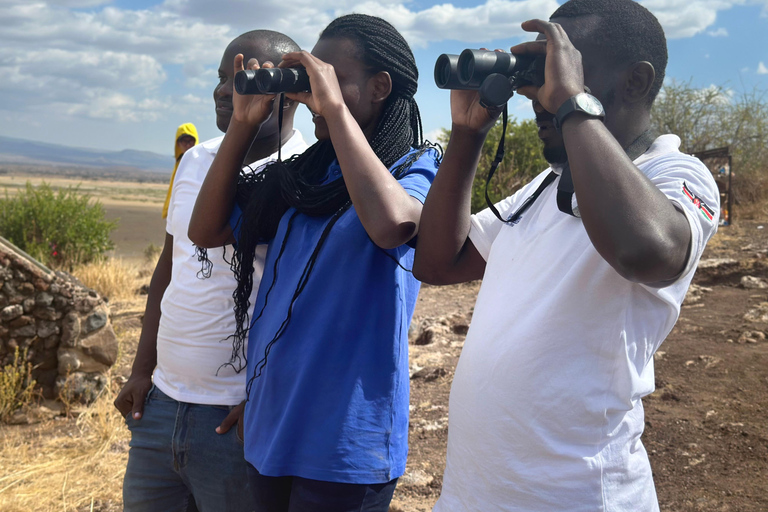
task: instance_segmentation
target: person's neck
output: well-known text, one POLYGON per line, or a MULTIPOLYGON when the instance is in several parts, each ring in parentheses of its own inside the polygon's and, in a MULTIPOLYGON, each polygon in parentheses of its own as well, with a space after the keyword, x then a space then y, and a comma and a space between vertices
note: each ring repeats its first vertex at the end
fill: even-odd
POLYGON ((244 160, 244 164, 249 164, 268 157, 277 152, 279 147, 286 144, 293 134, 293 128, 292 124, 284 124, 282 128, 282 141, 280 135, 277 131, 269 135, 262 137, 257 136, 253 141, 251 146, 244 160))
POLYGON ((615 129, 610 130, 623 149, 626 149, 641 135, 651 127, 650 118, 649 113, 645 111, 641 112, 633 111, 635 112, 627 112, 627 114, 616 120, 616 124, 615 129))

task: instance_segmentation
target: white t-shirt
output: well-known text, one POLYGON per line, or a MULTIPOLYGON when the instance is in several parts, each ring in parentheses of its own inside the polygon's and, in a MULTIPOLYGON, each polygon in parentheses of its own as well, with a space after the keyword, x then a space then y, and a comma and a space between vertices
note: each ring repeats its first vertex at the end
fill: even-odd
MULTIPOLYGON (((223 138, 219 137, 198 145, 187 151, 178 167, 168 210, 166 230, 173 238, 172 276, 161 303, 161 316, 157 338, 157 364, 153 378, 155 385, 173 399, 184 402, 211 405, 236 405, 245 398, 246 371, 237 372, 230 366, 222 366, 230 361, 232 346, 231 336, 235 331, 233 291, 236 287, 236 280, 228 262, 233 255, 233 247, 208 249, 208 256, 212 264, 211 277, 200 279, 201 264, 195 256, 195 248, 187 234, 189 222, 199 190, 223 138)), ((257 247, 254 264, 252 305, 262 276, 266 245, 257 247)), ((282 154, 286 157, 303 152, 307 146, 299 132, 295 132, 282 149, 282 154)), ((252 168, 257 170, 278 157, 277 153, 251 164, 252 168)))
MULTIPOLYGON (((457 367, 450 396, 448 449, 442 494, 434 512, 545 511, 654 511, 658 506, 648 458, 640 438, 645 424, 641 398, 654 390, 653 355, 673 327, 704 246, 717 228, 719 195, 710 171, 698 160, 679 152, 680 139, 672 134, 658 137, 647 152, 634 163, 688 218, 693 242, 685 270, 672 284, 660 289, 633 283, 620 276, 594 249, 580 219, 560 212, 556 204, 557 180, 549 185, 516 225, 502 224, 488 209, 472 217, 469 237, 487 264, 469 332, 457 367)), ((506 219, 537 187, 549 169, 517 193, 496 205, 506 219)))

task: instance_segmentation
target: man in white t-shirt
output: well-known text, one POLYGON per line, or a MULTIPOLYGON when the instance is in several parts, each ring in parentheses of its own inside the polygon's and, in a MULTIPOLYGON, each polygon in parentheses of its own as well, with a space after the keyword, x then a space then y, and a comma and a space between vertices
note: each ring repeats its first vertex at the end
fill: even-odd
MULTIPOLYGON (((211 265, 202 266, 187 235, 188 226, 197 195, 223 137, 219 137, 195 146, 183 156, 174 180, 168 211, 165 244, 151 281, 142 332, 130 377, 114 404, 125 417, 132 435, 123 491, 125 511, 155 512, 182 511, 250 511, 254 508, 248 486, 242 440, 236 429, 231 429, 242 413, 241 403, 245 398, 245 372, 238 372, 244 361, 230 361, 233 353, 230 337, 235 331, 232 294, 237 285, 228 261, 232 246, 207 253, 211 265)), ((226 48, 218 71, 219 81, 214 91, 218 128, 225 133, 231 119, 235 55, 242 53, 246 61, 251 58, 279 63, 282 55, 300 49, 293 40, 278 32, 257 30, 239 36, 226 48)), ((296 104, 287 101, 284 107, 282 133, 278 129, 277 111, 260 129, 243 164, 256 169, 275 159, 280 144, 284 158, 303 151, 307 147, 300 133, 292 128, 296 104)), ((254 295, 257 290, 266 251, 265 247, 257 252, 254 267, 254 295)))
POLYGON ((650 136, 650 108, 663 80, 668 55, 663 30, 650 12, 632 0, 570 0, 557 9, 550 21, 534 20, 522 24, 525 31, 541 33, 538 40, 513 47, 511 52, 546 55, 544 85, 521 87, 517 92, 532 99, 545 156, 552 166, 524 188, 495 206, 500 218, 490 209, 470 216, 471 187, 485 136, 499 114, 481 107, 474 91, 452 91, 451 99, 453 125, 449 145, 423 208, 413 274, 428 283, 447 284, 483 278, 472 321, 453 381, 449 409, 448 452, 441 497, 433 509, 437 512, 494 511, 648 511, 659 510, 648 457, 640 438, 645 424, 641 398, 654 390, 653 354, 672 329, 704 246, 716 229, 719 209, 717 187, 703 163, 679 152, 680 139, 674 135, 650 136))

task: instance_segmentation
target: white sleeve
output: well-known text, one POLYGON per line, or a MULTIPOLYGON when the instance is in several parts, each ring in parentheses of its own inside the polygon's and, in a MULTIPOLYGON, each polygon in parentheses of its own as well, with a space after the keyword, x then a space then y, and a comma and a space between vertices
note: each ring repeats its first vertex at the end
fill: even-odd
MULTIPOLYGON (((504 223, 498 219, 489 207, 473 215, 472 214, 469 235, 470 240, 486 262, 490 254, 491 247, 496 237, 500 231, 504 223)), ((502 218, 507 218, 514 213, 519 206, 527 197, 531 195, 552 170, 548 169, 510 196, 494 205, 499 212, 502 218)))
POLYGON ((678 153, 657 159, 645 173, 649 178, 673 203, 685 215, 691 230, 691 243, 690 252, 684 269, 680 277, 687 275, 697 264, 708 241, 717 229, 720 213, 720 205, 718 188, 710 171, 700 160, 690 156, 678 153))

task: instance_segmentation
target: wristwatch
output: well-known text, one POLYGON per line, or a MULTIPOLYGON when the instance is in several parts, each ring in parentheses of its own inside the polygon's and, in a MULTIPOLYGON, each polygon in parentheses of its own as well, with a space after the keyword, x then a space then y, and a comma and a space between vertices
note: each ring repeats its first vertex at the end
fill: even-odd
POLYGON ((593 118, 603 119, 605 115, 604 109, 599 100, 587 92, 575 95, 564 102, 557 111, 553 120, 554 127, 560 133, 562 124, 566 118, 575 112, 581 113, 593 118))

